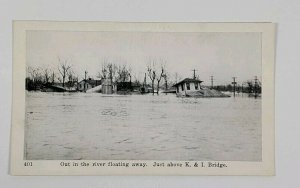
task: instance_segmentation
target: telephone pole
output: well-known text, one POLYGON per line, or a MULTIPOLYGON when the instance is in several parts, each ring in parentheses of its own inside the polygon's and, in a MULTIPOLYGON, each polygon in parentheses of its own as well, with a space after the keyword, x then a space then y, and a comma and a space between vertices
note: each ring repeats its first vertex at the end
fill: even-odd
POLYGON ((233 77, 233 83, 232 81, 233 86, 233 90, 234 96, 235 98, 236 83, 237 85, 236 78, 237 77, 233 77))
POLYGON ((193 79, 196 79, 196 74, 194 73, 198 70, 193 69, 192 72, 193 70, 193 79))
POLYGON ((213 89, 213 84, 214 78, 215 77, 211 76, 211 89, 213 89))
POLYGON ((168 89, 167 76, 168 75, 164 74, 165 84, 165 89, 167 90, 168 89))
POLYGON ((143 86, 145 89, 146 85, 146 72, 144 76, 144 81, 143 86))
POLYGON ((255 76, 254 83, 254 97, 257 98, 258 93, 257 89, 258 90, 257 84, 258 86, 258 81, 257 76, 255 76))
POLYGON ((87 88, 86 87, 87 83, 86 85, 87 76, 87 73, 89 72, 85 71, 85 78, 84 82, 85 80, 84 85, 84 91, 85 93, 87 88))
POLYGON ((85 81, 87 78, 87 73, 89 72, 85 71, 85 81))

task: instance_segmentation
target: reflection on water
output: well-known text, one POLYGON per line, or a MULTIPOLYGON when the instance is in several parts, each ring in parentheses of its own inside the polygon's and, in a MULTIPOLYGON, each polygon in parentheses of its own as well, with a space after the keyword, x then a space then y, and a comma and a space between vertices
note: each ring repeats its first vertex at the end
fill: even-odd
POLYGON ((247 97, 225 98, 177 98, 174 94, 163 95, 129 95, 119 96, 113 95, 109 96, 96 93, 54 93, 28 92, 26 98, 25 159, 47 159, 51 160, 68 159, 73 160, 77 159, 104 160, 110 159, 137 160, 227 160, 260 161, 262 153, 261 149, 261 100, 247 97))

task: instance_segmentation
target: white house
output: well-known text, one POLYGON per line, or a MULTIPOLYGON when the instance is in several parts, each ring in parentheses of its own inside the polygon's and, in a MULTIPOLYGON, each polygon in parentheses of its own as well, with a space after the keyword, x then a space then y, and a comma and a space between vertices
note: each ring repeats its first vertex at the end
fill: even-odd
POLYGON ((176 92, 177 96, 182 97, 231 97, 219 91, 205 87, 201 87, 201 85, 200 85, 203 81, 195 79, 186 78, 173 86, 176 88, 176 92))
POLYGON ((78 85, 78 90, 81 91, 86 92, 86 91, 99 85, 101 85, 101 80, 94 80, 90 78, 89 79, 85 79, 79 82, 78 85))
POLYGON ((200 85, 203 81, 195 79, 187 78, 185 78, 185 79, 175 84, 174 86, 176 89, 176 94, 179 96, 186 96, 190 94, 188 93, 192 93, 201 89, 201 85, 200 85))

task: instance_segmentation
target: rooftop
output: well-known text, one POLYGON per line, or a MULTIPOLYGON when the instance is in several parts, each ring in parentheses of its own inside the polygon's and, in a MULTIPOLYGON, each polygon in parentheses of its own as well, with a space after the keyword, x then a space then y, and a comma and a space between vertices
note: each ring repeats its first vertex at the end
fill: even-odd
POLYGON ((89 79, 91 78, 87 79, 85 81, 85 79, 79 82, 83 82, 84 81, 90 84, 91 85, 100 85, 101 84, 101 80, 99 80, 89 79))
POLYGON ((179 84, 186 83, 202 83, 203 81, 197 79, 185 78, 185 79, 173 85, 174 86, 181 85, 179 84))

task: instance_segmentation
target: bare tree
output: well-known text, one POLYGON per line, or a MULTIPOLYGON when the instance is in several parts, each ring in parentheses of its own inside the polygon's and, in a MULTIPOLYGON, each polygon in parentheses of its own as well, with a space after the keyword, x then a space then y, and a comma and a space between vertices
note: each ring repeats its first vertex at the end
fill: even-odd
POLYGON ((41 68, 35 67, 30 67, 32 66, 28 67, 27 68, 27 75, 28 77, 26 79, 26 89, 31 90, 36 90, 41 86, 43 85, 43 73, 41 68))
POLYGON ((67 59, 63 60, 59 57, 58 56, 58 60, 60 64, 58 68, 58 70, 62 78, 62 85, 64 88, 65 84, 65 80, 67 75, 71 68, 71 65, 69 65, 67 60, 65 60, 67 59))
POLYGON ((74 86, 74 79, 75 77, 73 75, 73 71, 71 70, 67 72, 68 80, 67 85, 69 88, 69 89, 74 86))
POLYGON ((108 63, 107 66, 109 80, 110 78, 112 82, 115 77, 117 68, 116 65, 115 65, 112 63, 108 63))
POLYGON ((157 93, 159 92, 160 82, 163 77, 164 77, 165 71, 165 67, 166 61, 163 59, 162 58, 158 60, 155 58, 151 58, 153 59, 149 59, 147 67, 148 76, 150 79, 152 83, 153 94, 154 92, 154 83, 156 80, 157 84, 157 93), (157 67, 158 63, 160 64, 159 68, 157 67))
POLYGON ((107 69, 107 64, 105 60, 102 64, 101 73, 100 73, 102 78, 106 79, 107 78, 107 74, 108 70, 107 69))
POLYGON ((96 77, 102 79, 103 77, 101 72, 98 72, 96 77))
POLYGON ((147 67, 148 77, 150 78, 152 85, 152 92, 154 95, 154 84, 156 77, 156 72, 155 67, 156 63, 155 60, 151 59, 153 60, 149 59, 147 67))
POLYGON ((50 80, 52 84, 54 84, 56 75, 54 71, 53 70, 50 76, 50 80))
POLYGON ((109 58, 103 58, 101 61, 101 69, 98 73, 97 77, 103 79, 109 78, 110 77, 109 68, 110 64, 111 64, 108 59, 109 58))
POLYGON ((165 65, 163 64, 164 60, 161 60, 161 64, 159 72, 161 73, 156 77, 157 85, 157 93, 158 95, 159 91, 160 82, 164 75, 165 71, 165 65))
POLYGON ((30 67, 32 66, 28 67, 28 72, 30 79, 32 79, 33 82, 41 81, 41 73, 40 68, 30 67))
POLYGON ((170 75, 166 70, 166 67, 165 69, 163 77, 165 82, 165 90, 167 90, 169 86, 168 87, 170 75))
POLYGON ((44 76, 44 83, 47 83, 45 84, 49 83, 50 79, 50 70, 47 68, 45 68, 43 72, 44 73, 43 78, 44 76))
POLYGON ((131 83, 131 67, 127 67, 126 64, 123 64, 121 67, 120 64, 117 68, 117 80, 122 81, 120 82, 130 81, 131 83))
POLYGON ((117 68, 117 81, 123 81, 123 69, 122 71, 123 68, 120 64, 117 68))

